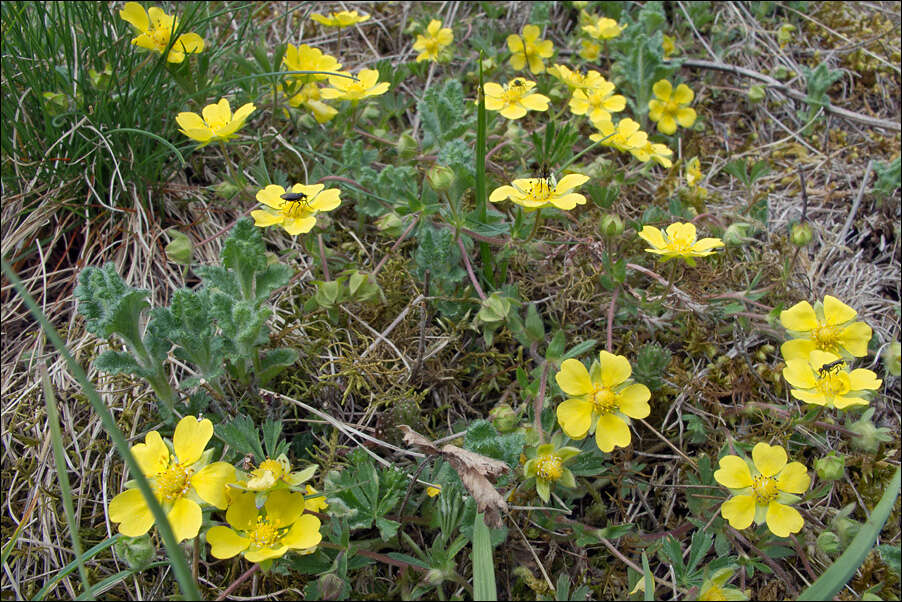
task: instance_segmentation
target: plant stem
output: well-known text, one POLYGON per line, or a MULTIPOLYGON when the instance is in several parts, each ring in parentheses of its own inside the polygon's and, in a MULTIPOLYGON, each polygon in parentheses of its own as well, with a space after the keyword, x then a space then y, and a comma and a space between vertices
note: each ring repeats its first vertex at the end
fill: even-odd
POLYGON ((220 601, 224 600, 245 581, 257 572, 260 568, 259 564, 254 564, 253 566, 240 576, 225 590, 222 593, 216 600, 220 601))

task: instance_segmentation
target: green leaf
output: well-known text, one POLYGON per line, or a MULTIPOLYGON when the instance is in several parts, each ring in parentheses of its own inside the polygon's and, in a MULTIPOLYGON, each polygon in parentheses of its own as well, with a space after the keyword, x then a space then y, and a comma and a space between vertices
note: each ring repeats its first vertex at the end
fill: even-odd
POLYGON ((512 467, 519 465, 519 458, 525 444, 525 435, 516 432, 500 434, 488 420, 480 419, 470 423, 465 436, 463 447, 468 450, 497 459, 504 461, 512 467))
POLYGON ((267 385, 278 374, 295 363, 298 358, 298 354, 296 350, 288 348, 278 348, 265 352, 262 356, 260 362, 260 369, 257 375, 259 382, 262 386, 267 385))
POLYGON ((494 570, 493 553, 489 530, 484 521, 483 514, 477 513, 475 518, 473 532, 473 600, 497 601, 497 595, 494 570))
POLYGON ((148 301, 149 291, 134 289, 125 284, 117 272, 114 263, 108 263, 101 269, 91 266, 84 269, 79 275, 79 282, 74 291, 74 296, 78 303, 78 310, 86 319, 85 327, 87 331, 105 340, 116 333, 133 346, 139 346, 141 337, 138 329, 142 312, 151 306, 148 301))
POLYGON ((144 368, 140 366, 130 354, 122 352, 110 350, 106 350, 94 360, 93 365, 97 370, 111 374, 128 374, 140 377, 146 377, 148 373, 144 368))
POLYGON ((543 321, 539 314, 535 304, 534 303, 530 303, 527 309, 527 314, 525 322, 525 329, 530 341, 537 342, 544 340, 545 336, 545 330, 543 321))
POLYGON ((247 416, 239 414, 228 423, 216 425, 216 432, 225 443, 239 454, 253 454, 258 462, 262 461, 267 457, 260 442, 256 426, 253 420, 247 416))
POLYGON ((443 85, 434 85, 427 89, 422 98, 417 104, 417 110, 422 127, 423 135, 422 148, 427 149, 438 146, 445 142, 461 137, 466 133, 473 130, 472 115, 466 104, 461 83, 456 79, 448 78, 443 85))
POLYGON ((885 544, 877 546, 877 549, 882 559, 893 572, 898 576, 900 575, 900 565, 902 565, 902 548, 898 545, 885 544))
POLYGON ((891 481, 880 501, 871 513, 870 517, 852 541, 846 550, 816 581, 799 595, 798 600, 832 600, 851 578, 867 557, 890 514, 900 491, 902 483, 902 469, 897 468, 891 481))
POLYGON ((651 571, 646 553, 643 550, 641 557, 642 561, 644 585, 644 599, 646 602, 650 602, 654 600, 654 592, 655 588, 654 583, 654 579, 651 571))

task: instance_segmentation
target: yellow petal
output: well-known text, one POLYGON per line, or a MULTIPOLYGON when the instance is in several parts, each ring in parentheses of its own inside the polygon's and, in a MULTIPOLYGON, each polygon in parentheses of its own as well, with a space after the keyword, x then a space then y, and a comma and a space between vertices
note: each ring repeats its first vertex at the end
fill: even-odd
POLYGON ((777 482, 778 489, 787 493, 800 494, 806 492, 811 481, 806 468, 801 462, 791 462, 784 467, 779 476, 777 482))
POLYGON ((677 127, 675 119, 671 115, 667 114, 663 114, 657 123, 658 130, 665 134, 670 135, 676 132, 677 127))
POLYGON ((815 349, 810 352, 807 359, 810 367, 817 373, 824 365, 832 363, 840 359, 838 355, 818 349, 815 349))
POLYGON ((871 390, 878 390, 882 384, 882 380, 877 378, 877 375, 873 371, 865 369, 856 369, 849 372, 850 385, 850 389, 854 391, 871 390))
POLYGON ((810 389, 816 386, 817 379, 806 359, 796 358, 787 361, 787 365, 782 372, 783 376, 787 381, 792 386, 804 389, 810 389))
POLYGON ((687 128, 692 126, 696 120, 697 115, 695 110, 693 108, 685 107, 677 110, 675 117, 680 126, 687 128))
POLYGON ((594 387, 589 377, 589 374, 585 367, 580 361, 572 358, 563 361, 560 369, 555 376, 555 380, 563 391, 570 396, 579 396, 588 394, 594 392, 594 387))
POLYGON ((191 478, 191 483, 198 495, 206 502, 215 506, 220 509, 225 509, 228 504, 225 489, 228 483, 236 482, 235 468, 227 462, 215 462, 205 467, 191 478))
POLYGON ((788 362, 792 360, 801 360, 807 363, 807 359, 811 352, 816 349, 816 343, 810 339, 795 339, 787 341, 781 345, 781 352, 785 360, 788 362))
POLYGON ((231 502, 228 507, 226 514, 226 520, 231 526, 240 531, 248 531, 252 529, 256 523, 256 520, 259 513, 255 503, 256 494, 254 492, 239 490, 233 488, 231 494, 231 502))
POLYGON ((560 404, 556 411, 558 422, 565 434, 569 437, 577 440, 585 437, 591 425, 593 406, 592 402, 579 399, 568 399, 560 404))
POLYGON ((250 539, 242 536, 230 528, 223 526, 213 526, 207 531, 206 538, 207 542, 211 545, 211 555, 219 559, 226 559, 231 558, 247 549, 250 543, 250 539))
POLYGON ((630 443, 631 437, 628 425, 622 418, 613 414, 606 414, 599 417, 596 427, 595 435, 597 444, 600 450, 606 453, 612 451, 616 447, 627 447, 630 443))
POLYGON ((312 216, 305 216, 307 217, 293 218, 286 218, 283 223, 283 227, 289 235, 295 236, 299 234, 309 232, 316 224, 316 218, 312 216))
POLYGON ((328 189, 317 195, 314 198, 310 203, 310 208, 317 211, 329 211, 339 206, 341 202, 339 189, 328 189))
POLYGON ((320 531, 321 523, 317 517, 307 514, 305 514, 294 522, 289 532, 282 538, 281 543, 286 546, 293 549, 306 549, 311 548, 319 544, 322 538, 320 531))
POLYGON ((285 203, 285 201, 280 197, 286 192, 284 188, 278 185, 270 184, 263 189, 258 191, 255 196, 257 201, 271 208, 280 210, 285 203))
POLYGON ((662 249, 666 247, 666 243, 660 229, 646 225, 637 235, 656 249, 662 249))
POLYGON ((212 127, 216 124, 227 124, 231 119, 232 113, 227 99, 223 98, 216 103, 205 106, 202 110, 202 115, 207 124, 212 127))
POLYGON ((571 210, 577 205, 581 205, 586 204, 587 201, 584 195, 576 193, 570 193, 562 196, 555 196, 549 199, 549 201, 553 206, 563 210, 571 210))
POLYGON ((804 525, 804 521, 800 513, 795 509, 789 506, 773 501, 768 505, 766 519, 766 523, 771 532, 780 537, 787 537, 792 533, 796 533, 800 531, 804 525))
POLYGON ((599 357, 601 368, 601 377, 602 383, 606 388, 611 388, 624 382, 631 376, 631 368, 627 359, 623 356, 615 355, 603 350, 599 352, 599 357))
POLYGON ((727 520, 732 527, 739 530, 744 529, 750 526, 754 519, 756 507, 754 497, 749 495, 740 495, 732 498, 723 503, 720 510, 722 517, 727 520))
POLYGON ((265 503, 268 520, 276 522, 283 527, 294 523, 304 513, 305 505, 304 494, 284 489, 274 491, 270 494, 265 503))
POLYGON ((863 322, 855 322, 842 329, 838 338, 839 343, 852 355, 856 357, 863 357, 867 355, 867 347, 872 335, 872 330, 870 326, 863 322))
POLYGON ((755 466, 761 474, 766 477, 770 477, 777 474, 786 466, 787 460, 787 455, 785 450, 780 446, 772 446, 763 442, 759 442, 754 447, 752 451, 752 457, 755 466))
POLYGON ((183 129, 187 130, 192 129, 204 129, 207 127, 200 115, 192 112, 181 112, 177 114, 176 119, 177 124, 183 129))
POLYGON ((747 463, 738 456, 733 455, 729 455, 721 458, 719 462, 719 469, 714 472, 714 478, 720 484, 730 489, 741 489, 752 486, 753 482, 747 463))
POLYGON ((528 110, 541 111, 547 111, 550 100, 548 97, 538 93, 534 93, 525 96, 520 99, 519 104, 524 108, 528 110))
POLYGON ((138 31, 146 32, 149 28, 149 19, 146 11, 138 2, 128 2, 119 13, 120 17, 135 27, 138 31))
POLYGON ((570 190, 588 182, 590 178, 582 174, 566 174, 557 184, 554 191, 562 193, 570 190))
POLYGON ((494 203, 500 202, 512 196, 517 194, 517 190, 511 186, 506 185, 495 189, 490 195, 489 200, 494 203))
POLYGON ((262 549, 251 546, 244 556, 249 562, 259 563, 270 559, 279 558, 289 551, 289 548, 280 543, 278 544, 274 544, 275 547, 270 547, 262 549))
POLYGON ((835 398, 833 404, 835 408, 842 410, 855 405, 869 405, 869 401, 863 398, 856 396, 847 396, 843 395, 835 398))
POLYGON ((177 544, 186 539, 191 539, 197 536, 202 522, 202 512, 199 505, 185 497, 182 497, 175 501, 171 510, 167 516, 175 537, 177 544))
POLYGON ((662 101, 667 102, 670 98, 672 90, 672 86, 669 81, 665 80, 660 80, 653 85, 653 92, 656 97, 662 101))
POLYGON ((694 92, 685 84, 679 84, 673 94, 671 100, 679 104, 690 104, 694 98, 694 92))
POLYGON ((202 52, 204 48, 204 40, 196 33, 190 32, 179 36, 174 44, 173 48, 183 53, 195 53, 202 52))
POLYGON ((796 389, 791 389, 790 394, 795 398, 806 403, 822 406, 827 405, 833 405, 822 393, 815 391, 807 391, 796 389))
POLYGON ((202 454, 214 431, 212 422, 208 419, 198 420, 193 416, 185 416, 179 422, 176 427, 173 438, 173 447, 179 463, 185 466, 192 464, 198 460, 202 454))
POLYGON ((253 103, 247 103, 238 109, 237 109, 231 119, 235 122, 240 122, 243 126, 243 124, 249 116, 256 108, 253 103))
POLYGON ((111 522, 120 523, 119 529, 122 534, 131 537, 137 537, 146 533, 154 523, 154 518, 140 490, 136 489, 128 489, 114 497, 109 504, 108 513, 111 522))
POLYGON ((640 383, 635 383, 622 390, 617 396, 620 411, 629 417, 638 419, 645 418, 650 414, 650 407, 648 403, 651 394, 649 388, 640 383))
POLYGON ((285 218, 284 215, 261 210, 252 210, 251 215, 255 221, 255 226, 262 227, 267 227, 283 223, 285 218))
POLYGON ((818 327, 818 323, 816 315, 812 306, 806 301, 801 301, 790 308, 781 312, 780 316, 780 320, 783 326, 788 330, 799 332, 807 332, 813 330, 818 327))
POLYGON ((170 454, 168 448, 157 431, 150 431, 145 437, 145 443, 141 443, 134 445, 131 449, 131 453, 141 468, 144 475, 149 476, 155 475, 167 469, 170 461, 170 454))
POLYGON ((857 316, 857 312, 853 309, 830 295, 825 295, 823 303, 825 320, 827 325, 831 326, 845 323, 853 319, 857 316))

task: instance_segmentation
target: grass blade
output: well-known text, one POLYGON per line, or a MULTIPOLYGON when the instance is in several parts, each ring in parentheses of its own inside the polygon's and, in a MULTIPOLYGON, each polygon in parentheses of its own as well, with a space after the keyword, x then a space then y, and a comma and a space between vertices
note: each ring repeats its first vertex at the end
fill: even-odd
POLYGON ((497 597, 492 550, 489 530, 484 521, 483 514, 477 513, 474 523, 473 536, 473 553, 472 557, 473 569, 473 598, 477 601, 496 601, 497 597))
POLYGON ((79 527, 75 515, 65 458, 65 452, 59 420, 59 414, 56 400, 47 370, 46 362, 39 365, 47 412, 47 418, 49 427, 56 470, 59 482, 66 520, 69 529, 78 570, 82 584, 83 591, 87 599, 94 599, 93 589, 89 580, 84 562, 79 534, 79 527))
POLYGON ((115 447, 129 469, 131 475, 138 485, 154 517, 156 526, 163 541, 175 575, 185 598, 199 600, 201 597, 184 555, 177 543, 166 515, 155 497, 145 476, 130 451, 128 443, 118 428, 111 413, 100 398, 81 366, 72 356, 64 342, 23 285, 21 280, 4 259, 0 258, 0 269, 13 285, 35 319, 39 322, 47 337, 64 358, 68 369, 79 383, 110 437, 115 447))
MULTIPOLYGON (((487 221, 487 191, 485 162, 486 158, 487 128, 484 93, 483 87, 484 83, 482 61, 483 56, 480 52, 479 69, 479 76, 477 100, 477 131, 476 150, 475 195, 477 214, 481 224, 485 225, 487 221)), ((480 256, 483 266, 483 272, 490 283, 494 286, 494 276, 493 255, 487 242, 480 242, 480 256)))
POLYGON ((653 576, 651 572, 647 556, 645 552, 643 552, 641 557, 642 561, 644 585, 644 599, 646 602, 650 602, 654 600, 655 585, 653 576))
MULTIPOLYGON (((48 592, 52 590, 61 580, 76 569, 78 564, 78 558, 65 566, 44 585, 35 595, 32 599, 34 602, 42 601, 48 592)), ((82 561, 90 559, 110 547, 121 538, 121 534, 117 534, 97 544, 82 554, 81 557, 82 561)))
POLYGON ((798 600, 831 600, 852 577, 864 561, 873 547, 893 508, 902 483, 902 469, 897 468, 889 486, 866 522, 852 541, 847 549, 816 581, 799 595, 798 600))

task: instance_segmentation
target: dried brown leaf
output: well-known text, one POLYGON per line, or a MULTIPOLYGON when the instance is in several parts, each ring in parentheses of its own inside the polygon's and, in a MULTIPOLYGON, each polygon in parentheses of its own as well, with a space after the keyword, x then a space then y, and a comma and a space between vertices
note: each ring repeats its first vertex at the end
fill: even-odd
POLYGON ((404 443, 410 446, 415 446, 426 452, 430 455, 436 455, 440 453, 438 449, 433 444, 429 439, 415 431, 407 425, 402 424, 396 427, 404 433, 403 440, 404 443))
POLYGON ((508 466, 505 462, 498 460, 448 444, 441 449, 441 453, 446 460, 450 462, 459 473, 463 470, 467 470, 474 471, 486 477, 494 477, 499 475, 508 470, 508 466))

